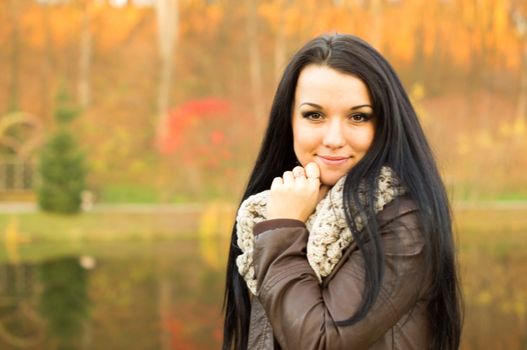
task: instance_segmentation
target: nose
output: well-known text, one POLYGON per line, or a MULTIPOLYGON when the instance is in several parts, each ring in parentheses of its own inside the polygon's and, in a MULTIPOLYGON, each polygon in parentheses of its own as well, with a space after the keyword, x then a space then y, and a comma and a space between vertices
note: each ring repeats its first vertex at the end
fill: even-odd
POLYGON ((330 118, 326 126, 323 141, 324 146, 333 149, 342 147, 344 144, 343 127, 340 118, 330 118))

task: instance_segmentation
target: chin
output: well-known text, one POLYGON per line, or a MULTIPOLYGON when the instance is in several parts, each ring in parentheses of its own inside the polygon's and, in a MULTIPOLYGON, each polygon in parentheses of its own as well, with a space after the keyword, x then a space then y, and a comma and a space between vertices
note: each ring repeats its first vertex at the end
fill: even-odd
POLYGON ((347 174, 337 175, 333 175, 335 174, 330 175, 326 175, 322 174, 320 180, 323 185, 330 186, 334 186, 342 176, 344 176, 347 174))

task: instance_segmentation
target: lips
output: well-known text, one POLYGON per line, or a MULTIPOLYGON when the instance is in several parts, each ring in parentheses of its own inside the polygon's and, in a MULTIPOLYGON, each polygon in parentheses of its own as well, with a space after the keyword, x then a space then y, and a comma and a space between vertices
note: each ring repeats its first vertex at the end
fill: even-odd
POLYGON ((323 156, 319 155, 319 157, 330 160, 340 160, 347 159, 350 157, 334 156, 323 156))
POLYGON ((345 163, 351 157, 335 156, 331 156, 327 155, 321 156, 322 155, 317 155, 317 157, 321 159, 325 164, 332 165, 337 165, 345 163))

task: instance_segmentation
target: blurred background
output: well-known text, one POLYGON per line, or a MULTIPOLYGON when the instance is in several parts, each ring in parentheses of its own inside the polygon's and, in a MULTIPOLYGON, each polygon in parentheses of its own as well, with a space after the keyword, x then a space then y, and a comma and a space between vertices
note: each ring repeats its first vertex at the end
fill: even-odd
POLYGON ((384 54, 399 74, 413 102, 435 152, 451 198, 466 309, 462 349, 527 349, 527 1, 520 0, 0 0, 0 349, 216 349, 221 345, 224 272, 234 215, 259 146, 278 79, 292 54, 312 37, 324 33, 352 33, 365 39, 384 54))

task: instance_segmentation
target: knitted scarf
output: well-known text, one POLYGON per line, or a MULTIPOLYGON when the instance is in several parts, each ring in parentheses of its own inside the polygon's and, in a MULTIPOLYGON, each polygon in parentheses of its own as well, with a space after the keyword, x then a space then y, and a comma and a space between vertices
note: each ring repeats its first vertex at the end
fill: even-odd
MULTIPOLYGON (((351 244, 353 237, 346 221, 343 205, 343 191, 345 176, 338 181, 318 203, 313 214, 306 220, 306 226, 309 232, 307 247, 307 259, 319 281, 330 274, 341 258, 344 250, 351 244)), ((251 293, 257 296, 257 285, 253 262, 254 239, 253 230, 254 225, 265 220, 267 212, 266 207, 269 189, 251 196, 242 202, 237 214, 236 228, 238 237, 237 243, 243 253, 237 257, 236 262, 240 275, 244 278, 251 293)), ((374 212, 378 214, 389 202, 406 192, 404 188, 391 168, 383 166, 377 179, 377 186, 374 192, 374 212)), ((366 185, 363 181, 359 187, 359 198, 361 205, 366 206, 366 185)), ((357 230, 362 231, 365 223, 360 215, 355 215, 354 222, 357 230)))

